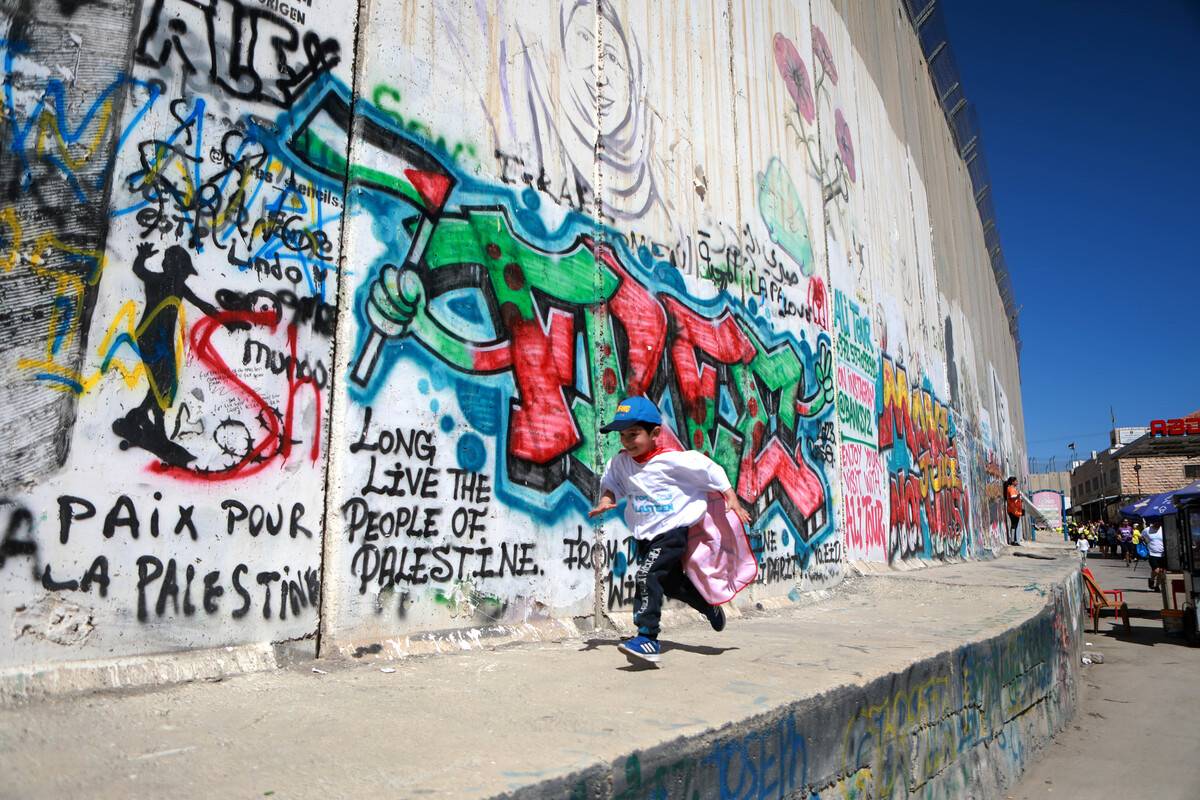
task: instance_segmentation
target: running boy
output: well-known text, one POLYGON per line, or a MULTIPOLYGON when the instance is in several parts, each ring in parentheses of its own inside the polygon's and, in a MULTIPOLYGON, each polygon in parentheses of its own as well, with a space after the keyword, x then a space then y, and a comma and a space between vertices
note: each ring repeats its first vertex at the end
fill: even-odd
POLYGON ((618 498, 627 497, 625 520, 636 540, 637 554, 641 564, 635 577, 634 618, 639 634, 618 647, 632 661, 659 662, 659 624, 664 595, 682 601, 704 615, 716 632, 725 628, 724 610, 707 602, 684 573, 681 562, 686 549, 689 526, 705 517, 708 491, 722 492, 729 509, 747 526, 750 520, 720 466, 698 451, 664 451, 657 445, 662 419, 657 407, 645 397, 630 397, 619 402, 613 421, 599 430, 604 433, 619 431, 623 450, 608 463, 601 481, 602 497, 588 515, 594 517, 616 507, 618 498))

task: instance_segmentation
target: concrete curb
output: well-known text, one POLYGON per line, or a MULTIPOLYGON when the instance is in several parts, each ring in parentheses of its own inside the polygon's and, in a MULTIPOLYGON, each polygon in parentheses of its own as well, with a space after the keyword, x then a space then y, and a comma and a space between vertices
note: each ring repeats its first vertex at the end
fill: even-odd
POLYGON ((279 667, 278 647, 267 642, 218 648, 65 663, 32 670, 25 668, 0 671, 0 707, 52 697, 89 692, 153 687, 198 680, 216 680, 279 667))
MULTIPOLYGON (((207 649, 70 662, 34 668, 21 667, 0 671, 0 707, 90 692, 159 687, 199 680, 214 680, 285 667, 296 662, 316 658, 314 640, 256 643, 207 649)), ((390 661, 528 644, 581 638, 593 632, 590 619, 547 619, 518 624, 422 632, 409 636, 337 643, 321 654, 321 660, 367 660, 390 661)), ((731 620, 747 614, 782 610, 806 602, 817 602, 830 596, 830 590, 807 593, 796 600, 783 597, 730 607, 731 620)), ((696 624, 694 612, 675 608, 663 610, 664 623, 678 628, 696 624)), ((611 628, 622 635, 631 635, 635 630, 630 613, 605 615, 611 628)))
POLYGON ((845 798, 855 797, 994 798, 1016 782, 1029 762, 1074 715, 1080 666, 1082 588, 1077 570, 1046 590, 1047 600, 1039 612, 1000 635, 949 650, 861 686, 847 685, 696 736, 679 739, 553 780, 495 796, 515 800, 534 798, 716 797, 845 798))
POLYGON ((518 624, 488 626, 424 632, 402 637, 387 637, 376 640, 337 642, 330 651, 322 651, 322 659, 369 659, 387 661, 423 656, 439 655, 537 642, 557 642, 572 638, 579 638, 589 632, 590 626, 571 619, 547 619, 518 624))

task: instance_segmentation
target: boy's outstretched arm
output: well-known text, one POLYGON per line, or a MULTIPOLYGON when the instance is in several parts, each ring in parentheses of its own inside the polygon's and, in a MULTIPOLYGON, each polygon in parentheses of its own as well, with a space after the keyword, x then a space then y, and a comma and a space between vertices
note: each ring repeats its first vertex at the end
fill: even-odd
POLYGON ((613 509, 617 507, 614 494, 609 490, 605 489, 602 493, 601 497, 597 504, 588 512, 588 517, 594 517, 613 509))
POLYGON ((150 257, 158 252, 150 242, 142 242, 137 245, 136 251, 137 255, 132 265, 132 271, 138 278, 144 280, 152 275, 146 268, 146 262, 150 257))
POLYGON ((731 487, 723 492, 723 496, 726 502, 727 507, 734 512, 744 525, 750 526, 751 522, 750 516, 746 509, 742 506, 739 499, 736 494, 735 490, 731 487))

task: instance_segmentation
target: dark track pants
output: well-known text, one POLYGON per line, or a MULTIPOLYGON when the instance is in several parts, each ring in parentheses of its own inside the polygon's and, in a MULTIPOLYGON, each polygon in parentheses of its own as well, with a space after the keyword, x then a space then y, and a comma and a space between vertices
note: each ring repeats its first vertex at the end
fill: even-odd
POLYGON ((1009 514, 1010 528, 1008 536, 1008 544, 1012 545, 1017 543, 1017 539, 1019 534, 1019 528, 1021 520, 1020 516, 1009 514))
POLYGON ((683 571, 682 560, 686 548, 688 529, 682 527, 665 532, 650 540, 640 540, 636 541, 638 557, 641 563, 636 574, 634 605, 634 620, 638 627, 638 633, 656 639, 660 630, 660 618, 664 595, 683 602, 706 616, 711 613, 712 607, 701 595, 683 571))

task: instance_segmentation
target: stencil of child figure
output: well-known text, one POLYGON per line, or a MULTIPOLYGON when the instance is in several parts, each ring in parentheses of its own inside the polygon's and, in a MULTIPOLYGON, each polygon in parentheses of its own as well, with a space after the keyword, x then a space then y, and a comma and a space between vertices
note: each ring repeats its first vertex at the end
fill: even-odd
MULTIPOLYGON (((216 307, 197 296, 186 281, 197 273, 187 249, 177 245, 169 246, 163 255, 160 272, 147 269, 147 261, 158 252, 150 242, 138 244, 132 271, 143 283, 145 295, 143 312, 135 330, 136 346, 150 385, 142 402, 112 424, 113 431, 122 439, 120 446, 123 450, 135 446, 152 453, 170 466, 185 466, 196 457, 169 438, 165 430, 165 411, 173 405, 178 391, 184 332, 183 300, 187 301, 207 315, 214 316, 219 312, 216 307)), ((225 327, 232 330, 239 326, 232 322, 225 327)))

